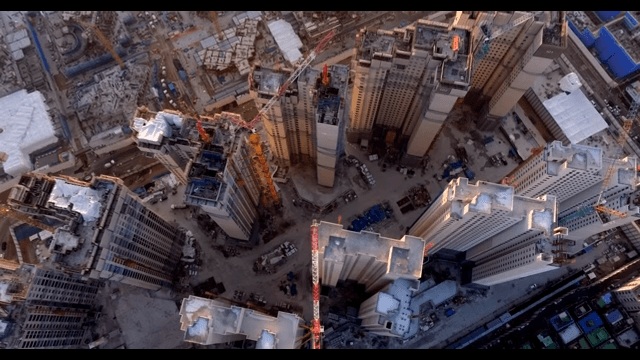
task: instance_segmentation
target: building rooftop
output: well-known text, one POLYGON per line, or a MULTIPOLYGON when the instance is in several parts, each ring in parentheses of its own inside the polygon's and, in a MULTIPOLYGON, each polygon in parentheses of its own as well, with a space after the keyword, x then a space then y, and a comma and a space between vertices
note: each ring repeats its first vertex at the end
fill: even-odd
POLYGON ((365 231, 359 233, 347 230, 341 225, 322 221, 318 227, 318 234, 319 250, 325 259, 330 259, 336 261, 344 261, 345 254, 354 256, 360 254, 375 257, 378 261, 387 262, 387 273, 395 274, 399 276, 418 278, 422 275, 422 265, 425 243, 422 239, 412 236, 406 235, 399 240, 383 237, 378 234, 365 231))
POLYGON ((289 76, 289 72, 276 70, 262 67, 256 67, 253 72, 252 77, 252 87, 260 93, 268 95, 273 95, 277 94, 279 89, 284 83, 289 76))
POLYGON ((314 98, 316 102, 316 121, 319 123, 338 125, 343 116, 345 106, 344 101, 347 91, 349 67, 342 65, 333 65, 328 68, 328 74, 330 81, 327 86, 323 86, 321 72, 313 70, 313 73, 316 74, 316 82, 314 98))
POLYGON ((584 11, 567 11, 567 18, 581 31, 586 28, 589 32, 596 32, 600 28, 602 23, 600 21, 594 22, 591 17, 587 16, 584 11))
POLYGON ((38 209, 37 214, 46 214, 42 221, 57 228, 46 251, 51 255, 45 255, 43 258, 82 274, 88 271, 96 254, 99 244, 94 242, 98 234, 96 227, 103 222, 110 212, 106 211, 115 199, 115 190, 117 183, 109 177, 104 176, 94 177, 90 183, 80 181, 73 178, 59 176, 55 178, 40 174, 31 174, 21 178, 18 184, 11 189, 8 202, 12 207, 33 212, 34 207, 38 209))
POLYGON ((380 291, 376 311, 382 315, 379 321, 381 325, 386 323, 387 321, 391 322, 391 332, 406 339, 416 334, 420 329, 420 318, 412 318, 413 315, 423 314, 422 310, 426 307, 431 308, 436 307, 453 297, 457 292, 457 285, 455 281, 451 280, 447 280, 435 286, 431 280, 420 283, 416 280, 398 279, 380 291))
POLYGON ((594 134, 605 129, 609 126, 582 91, 576 90, 567 95, 564 91, 542 103, 572 144, 579 143, 594 134))
POLYGON ((285 60, 293 63, 302 58, 302 54, 300 50, 303 46, 303 45, 300 39, 293 29, 290 23, 283 19, 279 19, 268 23, 267 25, 276 42, 282 53, 285 60))
POLYGON ((222 335, 243 335, 247 338, 258 342, 261 348, 294 349, 302 332, 300 326, 303 322, 301 318, 294 314, 279 312, 276 318, 248 309, 226 304, 221 301, 202 298, 191 295, 187 298, 183 299, 180 311, 181 330, 185 331, 184 341, 202 344, 213 344, 225 341, 222 335))
POLYGON ((457 209, 461 216, 464 205, 469 204, 469 210, 484 212, 489 212, 493 209, 512 211, 514 204, 514 188, 510 186, 492 183, 484 181, 477 181, 475 185, 469 184, 467 178, 460 177, 450 182, 444 195, 448 201, 455 201, 460 204, 457 209))
POLYGON ((7 160, 0 166, 9 175, 16 177, 33 169, 29 155, 35 151, 56 143, 58 139, 55 135, 53 127, 43 95, 37 91, 28 94, 26 90, 21 90, 0 98, 0 153, 5 152, 8 156, 7 160))
POLYGON ((566 166, 570 168, 579 169, 589 171, 596 171, 603 168, 603 149, 584 145, 570 144, 566 147, 559 141, 553 141, 547 145, 544 155, 546 160, 556 164, 549 164, 549 169, 550 173, 557 173, 558 167, 562 166, 566 161, 566 166))

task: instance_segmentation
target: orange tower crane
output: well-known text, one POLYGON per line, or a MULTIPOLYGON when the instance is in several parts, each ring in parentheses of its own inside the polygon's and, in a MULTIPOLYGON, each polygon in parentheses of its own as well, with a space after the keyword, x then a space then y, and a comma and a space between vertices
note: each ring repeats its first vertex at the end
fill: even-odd
POLYGON ((252 166, 254 167, 254 171, 260 179, 263 198, 263 204, 267 207, 279 202, 279 197, 275 188, 260 141, 260 136, 256 133, 249 135, 249 142, 253 151, 253 157, 252 166))
POLYGON ((313 349, 320 349, 321 345, 321 337, 323 332, 323 328, 320 323, 320 311, 319 300, 320 296, 319 273, 319 258, 318 251, 319 247, 318 242, 318 222, 314 219, 311 225, 311 240, 312 262, 313 308, 313 314, 314 318, 311 322, 311 336, 312 340, 311 344, 313 349))
POLYGON ((95 25, 79 20, 76 21, 85 27, 90 28, 94 33, 96 37, 108 51, 112 56, 116 62, 120 65, 121 69, 124 69, 126 66, 113 47, 110 42, 95 25))
MULTIPOLYGON (((262 117, 275 103, 285 92, 290 84, 293 83, 306 68, 316 57, 319 52, 323 50, 326 45, 334 35, 334 33, 332 29, 320 42, 316 47, 296 69, 280 88, 277 94, 272 97, 262 109, 258 113, 255 118, 248 123, 243 124, 244 127, 251 129, 260 121, 262 120, 262 117)), ((250 87, 253 80, 253 78, 250 73, 249 77, 250 87)))
POLYGON ((210 15, 211 19, 215 26, 218 34, 218 38, 221 40, 223 39, 223 35, 218 21, 217 12, 215 11, 210 11, 210 15))

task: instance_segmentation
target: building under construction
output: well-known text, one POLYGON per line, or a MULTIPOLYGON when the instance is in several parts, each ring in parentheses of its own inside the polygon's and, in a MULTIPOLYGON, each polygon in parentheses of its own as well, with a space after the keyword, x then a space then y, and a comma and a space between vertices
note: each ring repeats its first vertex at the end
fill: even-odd
POLYGON ((378 234, 365 231, 357 232, 345 230, 342 225, 322 221, 317 227, 320 284, 327 286, 336 286, 338 281, 351 280, 364 284, 368 293, 375 292, 397 279, 418 280, 422 274, 422 265, 425 248, 425 241, 414 236, 406 235, 400 239, 385 238, 378 234))
MULTIPOLYGON (((333 187, 337 162, 344 149, 343 133, 347 122, 345 108, 348 97, 348 67, 341 65, 331 65, 321 72, 307 67, 287 89, 280 98, 264 115, 264 119, 271 151, 275 159, 280 165, 289 166, 298 163, 316 163, 318 185, 333 187)), ((264 105, 279 92, 291 72, 286 70, 275 70, 256 66, 253 71, 250 84, 250 93, 257 103, 264 105)))
POLYGON ((39 252, 40 267, 71 274, 84 280, 95 279, 106 279, 153 290, 172 286, 175 279, 174 275, 181 259, 182 249, 186 239, 186 232, 163 219, 146 207, 136 195, 126 188, 120 179, 104 176, 94 177, 89 183, 65 176, 52 177, 36 173, 30 173, 21 177, 18 185, 14 186, 9 193, 8 204, 12 210, 26 214, 54 229, 53 236, 39 252))
POLYGON ((239 115, 224 112, 211 118, 203 116, 201 122, 176 111, 166 110, 157 114, 140 108, 132 121, 132 126, 138 147, 141 151, 152 154, 185 186, 185 203, 199 207, 205 212, 232 238, 245 241, 249 239, 258 214, 261 198, 266 201, 265 205, 277 203, 278 199, 262 151, 260 142, 256 134, 252 135, 253 143, 249 142, 248 130, 240 125, 243 121, 239 115))

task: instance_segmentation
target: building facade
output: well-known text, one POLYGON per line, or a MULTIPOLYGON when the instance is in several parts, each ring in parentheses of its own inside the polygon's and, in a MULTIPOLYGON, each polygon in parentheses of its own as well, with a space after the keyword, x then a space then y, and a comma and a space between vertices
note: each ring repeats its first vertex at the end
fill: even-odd
POLYGON ((353 280, 365 285, 366 292, 373 292, 400 278, 412 280, 419 279, 421 275, 425 244, 424 240, 411 236, 405 236, 399 240, 382 237, 378 234, 364 231, 358 233, 344 229, 341 225, 321 221, 318 227, 319 260, 320 264, 319 276, 321 285, 334 286, 341 280, 353 280))
POLYGON ((373 126, 379 126, 394 134, 386 137, 409 140, 405 161, 414 162, 423 157, 457 100, 466 95, 470 80, 470 33, 468 28, 422 19, 403 29, 369 31, 361 30, 357 37, 352 66, 355 70, 354 85, 350 111, 350 121, 347 131, 347 140, 353 142, 371 138, 373 126))
POLYGON ((15 346, 22 349, 33 348, 62 349, 67 348, 78 348, 87 337, 89 330, 89 323, 93 320, 90 316, 100 285, 100 281, 91 279, 83 280, 78 276, 70 276, 62 272, 42 269, 37 269, 26 298, 24 318, 21 324, 20 342, 15 346))
POLYGON ((124 186, 122 180, 106 176, 94 177, 90 183, 63 176, 52 177, 35 173, 22 176, 19 183, 10 191, 8 203, 13 209, 30 215, 41 221, 49 221, 57 229, 48 249, 49 257, 47 264, 50 268, 77 275, 84 279, 106 279, 153 290, 172 286, 175 271, 179 263, 186 237, 186 233, 147 208, 138 197, 124 186))
MULTIPOLYGON (((290 166, 294 164, 311 162, 316 164, 318 185, 333 187, 337 161, 343 152, 344 144, 343 134, 346 122, 348 98, 348 67, 341 65, 332 65, 328 67, 326 82, 322 72, 311 68, 306 68, 300 75, 287 89, 263 117, 271 151, 276 162, 282 166, 290 166)), ((276 95, 292 71, 287 70, 275 70, 256 66, 250 78, 250 93, 258 105, 266 105, 272 97, 276 95)))
POLYGON ((207 139, 199 134, 195 121, 176 111, 155 113, 139 110, 132 123, 139 149, 154 156, 186 186, 184 197, 187 204, 199 207, 209 215, 230 237, 241 240, 249 240, 257 216, 260 197, 260 190, 255 169, 251 166, 252 156, 246 133, 237 123, 243 121, 239 115, 225 112, 216 115, 212 118, 205 117, 201 125, 207 139))
POLYGON ((533 155, 506 177, 507 183, 514 186, 516 195, 536 197, 546 194, 554 195, 559 203, 577 194, 585 189, 602 182, 604 177, 603 168, 603 150, 599 148, 572 144, 565 147, 560 141, 554 141, 546 145, 545 149, 537 154, 533 155))
MULTIPOLYGON (((478 120, 477 125, 479 129, 489 131, 494 129, 501 123, 501 119, 515 106, 517 102, 536 79, 567 47, 567 33, 566 12, 559 11, 541 12, 541 13, 513 27, 491 40, 489 50, 482 58, 476 53, 478 63, 475 68, 471 85, 472 89, 468 101, 475 106, 486 103, 478 120)), ((527 14, 523 12, 503 13, 481 13, 477 16, 476 25, 486 25, 495 31, 500 31, 527 14)), ((478 52, 481 47, 480 26, 477 26, 474 47, 478 52)))
POLYGON ((613 293, 616 298, 625 309, 630 312, 636 312, 640 311, 640 278, 636 278, 631 280, 619 288, 614 290, 613 293))

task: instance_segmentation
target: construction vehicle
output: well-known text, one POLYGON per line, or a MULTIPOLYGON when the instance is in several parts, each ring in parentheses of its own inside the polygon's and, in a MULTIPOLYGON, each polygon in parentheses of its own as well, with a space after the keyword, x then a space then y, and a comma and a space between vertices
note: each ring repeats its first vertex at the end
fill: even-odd
POLYGON ((52 227, 32 218, 29 216, 11 208, 5 204, 0 204, 0 215, 6 216, 18 221, 20 221, 29 225, 35 227, 51 232, 52 234, 56 232, 56 228, 52 227))
POLYGON ((215 26, 218 36, 219 40, 223 40, 223 36, 218 20, 217 12, 215 11, 210 11, 210 15, 211 19, 215 26))
POLYGON ((481 40, 474 51, 474 62, 472 72, 473 75, 480 60, 489 53, 491 41, 523 23, 534 17, 534 13, 527 13, 509 24, 499 27, 491 28, 487 23, 480 25, 481 33, 482 31, 481 40))
MULTIPOLYGON (((294 82, 299 76, 317 56, 317 55, 326 45, 330 41, 334 35, 334 31, 332 29, 320 42, 313 51, 309 54, 305 60, 301 62, 296 69, 280 88, 276 95, 274 95, 258 113, 255 118, 248 123, 242 125, 251 130, 262 118, 262 117, 275 103, 285 92, 290 84, 294 82)), ((253 78, 250 73, 249 78, 250 86, 253 81, 253 78)))
POLYGON ((110 42, 95 25, 79 20, 75 20, 81 25, 92 30, 96 37, 112 56, 116 62, 120 65, 121 69, 125 69, 125 64, 119 56, 110 42))
POLYGON ((319 301, 320 295, 319 272, 319 258, 318 251, 319 247, 318 242, 318 223, 314 218, 311 225, 311 240, 312 262, 313 308, 313 314, 314 318, 311 322, 311 331, 312 349, 320 349, 321 345, 321 338, 324 330, 320 323, 320 312, 319 301))

